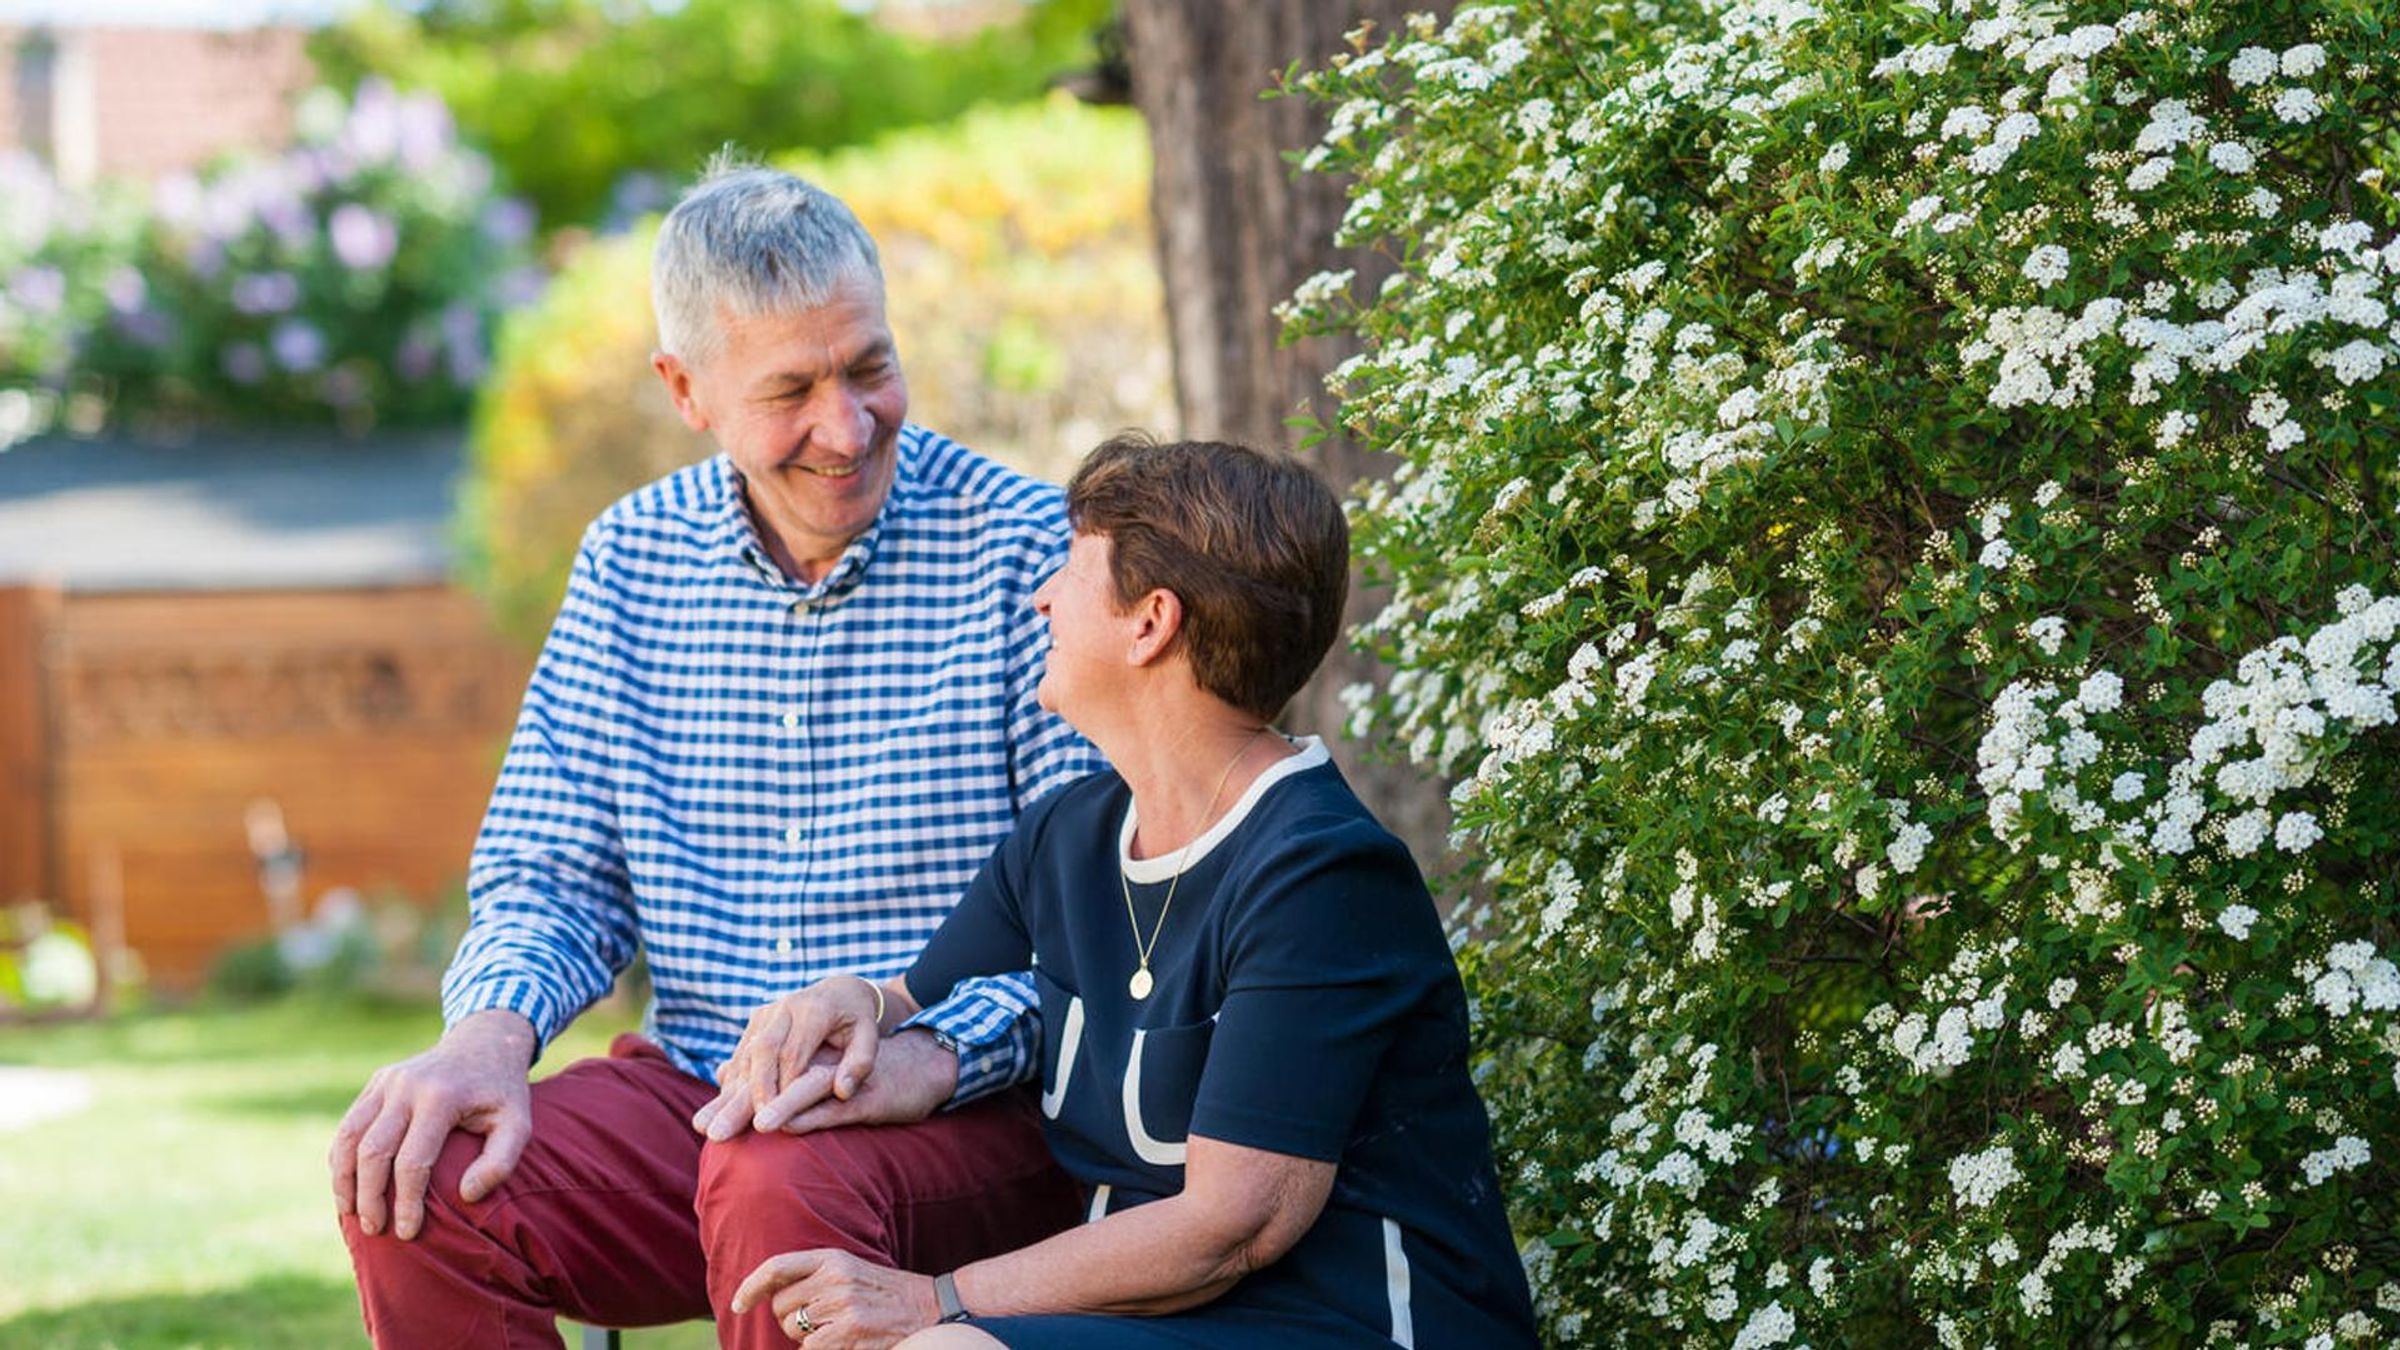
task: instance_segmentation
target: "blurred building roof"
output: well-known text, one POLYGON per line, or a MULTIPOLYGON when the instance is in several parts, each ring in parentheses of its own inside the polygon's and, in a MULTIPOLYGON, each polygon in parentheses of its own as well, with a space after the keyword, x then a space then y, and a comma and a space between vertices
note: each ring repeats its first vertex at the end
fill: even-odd
POLYGON ((460 433, 451 430, 344 439, 334 435, 219 435, 180 445, 49 437, 0 451, 0 584, 42 580, 80 591, 321 588, 437 582, 448 578, 451 495, 464 459, 460 433))

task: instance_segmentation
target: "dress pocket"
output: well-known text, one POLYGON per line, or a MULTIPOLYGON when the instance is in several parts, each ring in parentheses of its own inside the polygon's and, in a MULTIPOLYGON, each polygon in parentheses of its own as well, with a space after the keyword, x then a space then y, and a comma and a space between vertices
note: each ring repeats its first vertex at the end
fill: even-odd
POLYGON ((1059 1119, 1082 1048, 1086 1009, 1080 997, 1036 966, 1034 972, 1044 1033, 1042 1040, 1042 1092, 1040 1106, 1046 1119, 1059 1119))
POLYGON ((1137 1157, 1154 1166, 1183 1166, 1187 1149, 1186 1138, 1214 1029, 1213 1019, 1180 1026, 1133 1031, 1121 1096, 1129 1140, 1137 1157))

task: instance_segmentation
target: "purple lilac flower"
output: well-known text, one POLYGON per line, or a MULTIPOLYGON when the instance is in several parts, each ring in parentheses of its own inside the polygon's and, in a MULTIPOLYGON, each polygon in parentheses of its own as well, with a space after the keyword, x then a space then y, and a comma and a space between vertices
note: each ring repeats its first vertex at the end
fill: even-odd
POLYGON ((154 185, 152 197, 154 209, 159 218, 171 228, 181 230, 193 229, 200 223, 205 203, 205 195, 198 177, 188 172, 176 172, 160 177, 154 185))
POLYGON ((440 321, 448 359, 448 372, 454 384, 470 387, 481 378, 486 368, 486 357, 483 345, 480 317, 472 305, 462 301, 452 303, 443 310, 440 321))
POLYGON ((351 151, 339 144, 315 148, 310 153, 318 175, 328 187, 347 187, 360 176, 361 166, 351 151))
POLYGON ((248 342, 237 342, 226 347, 221 355, 220 361, 225 374, 239 385, 257 385, 267 374, 266 356, 256 344, 248 342))
POLYGON ((497 301, 503 308, 516 308, 531 304, 539 299, 546 287, 548 279, 542 268, 530 265, 512 269, 499 278, 494 288, 497 301))
POLYGON ((203 237, 217 243, 227 242, 246 232, 254 218, 252 199, 246 183, 238 176, 222 180, 209 186, 203 196, 198 217, 198 225, 203 237))
POLYGON ((396 119, 396 155, 402 167, 415 171, 425 170, 440 160, 452 145, 454 128, 449 110, 438 98, 428 95, 417 95, 399 101, 396 119))
POLYGON ((622 234, 643 217, 659 210, 672 200, 672 185, 664 176, 645 170, 633 170, 622 175, 612 186, 609 201, 599 230, 603 235, 622 234))
POLYGON ((361 204, 353 202, 335 208, 328 221, 328 233, 334 254, 347 267, 356 271, 379 269, 391 261, 398 247, 398 228, 389 218, 361 204))
POLYGON ((322 192, 333 180, 331 157, 318 150, 297 149, 284 155, 280 161, 282 181, 290 192, 303 198, 322 192))
POLYGON ((354 364, 343 364, 325 373, 319 384, 319 391, 325 402, 332 407, 345 409, 360 406, 367 401, 368 388, 366 378, 354 364))
POLYGON ((46 265, 19 268, 9 279, 8 296, 18 307, 38 315, 55 315, 63 308, 67 294, 66 275, 58 268, 46 265))
POLYGON ((156 310, 141 309, 130 313, 120 313, 114 316, 113 322, 118 332, 128 340, 144 348, 159 349, 168 345, 172 337, 172 326, 166 315, 156 310))
POLYGON ((502 246, 513 246, 523 243, 532 236, 537 222, 536 212, 531 204, 520 198, 509 197, 495 200, 486 207, 481 220, 481 228, 487 239, 502 246))
POLYGON ((226 262, 224 244, 220 241, 203 236, 195 238, 186 248, 185 261, 197 277, 205 281, 213 281, 222 271, 226 262))
POLYGON ((103 290, 113 312, 119 315, 131 314, 142 309, 149 293, 145 279, 139 271, 129 266, 120 266, 111 272, 103 285, 103 290))
POLYGON ((300 197, 277 193, 258 200, 256 208, 258 220, 268 228, 286 248, 296 251, 306 249, 316 236, 314 215, 300 197))
POLYGON ((389 162, 398 150, 400 138, 399 102, 388 83, 378 78, 368 78, 359 84, 349 116, 337 142, 362 164, 375 165, 389 162))
POLYGON ((286 313, 299 303, 302 293, 299 283, 290 273, 279 271, 244 275, 236 278, 230 287, 230 299, 235 309, 244 315, 257 316, 286 313))
POLYGON ((326 353, 326 342, 321 330, 302 319, 287 319, 277 325, 270 336, 270 343, 276 360, 284 369, 296 373, 312 372, 322 366, 326 353))
POLYGON ((440 355, 439 343, 423 331, 409 333, 399 345, 394 358, 394 368, 409 383, 421 383, 432 374, 440 355))

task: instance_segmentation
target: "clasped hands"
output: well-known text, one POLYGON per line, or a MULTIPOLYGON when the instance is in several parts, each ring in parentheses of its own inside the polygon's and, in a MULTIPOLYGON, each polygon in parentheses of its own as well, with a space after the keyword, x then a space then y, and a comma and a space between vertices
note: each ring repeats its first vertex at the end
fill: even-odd
POLYGON ((957 1057, 922 1029, 885 1036, 878 1014, 898 1023, 917 1011, 914 1002, 896 979, 878 987, 857 976, 841 974, 766 1003, 754 1012, 733 1054, 718 1073, 720 1092, 694 1114, 693 1127, 715 1142, 729 1140, 748 1130, 802 1133, 844 1125, 906 1123, 925 1119, 951 1098, 957 1084, 957 1057))
MULTIPOLYGON (((720 1093, 694 1115, 693 1126, 714 1141, 732 1140, 744 1131, 803 1133, 842 1125, 903 1123, 926 1119, 952 1096, 957 1082, 957 1056, 921 1029, 885 1037, 878 1014, 897 1022, 914 1013, 914 1003, 894 980, 882 996, 860 976, 836 976, 763 1005, 754 1012, 734 1053, 719 1072, 720 1093)), ((748 1276, 731 1302, 736 1314, 770 1303, 779 1325, 797 1341, 827 1350, 889 1346, 936 1318, 930 1279, 881 1267, 844 1252, 820 1249, 771 1257, 748 1276)))

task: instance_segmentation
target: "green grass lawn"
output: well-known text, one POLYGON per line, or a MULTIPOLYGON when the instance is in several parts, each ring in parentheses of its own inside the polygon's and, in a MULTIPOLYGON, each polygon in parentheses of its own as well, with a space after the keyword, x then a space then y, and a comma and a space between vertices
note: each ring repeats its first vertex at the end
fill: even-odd
MULTIPOLYGON (((75 1115, 0 1134, 0 1349, 183 1350, 187 1347, 345 1347, 365 1345, 344 1248, 333 1220, 324 1154, 339 1117, 372 1069, 423 1048, 439 1030, 436 1013, 297 999, 261 1007, 147 1014, 106 1023, 0 1028, 0 1063, 76 1070, 92 1075, 94 1104, 75 1115)), ((602 1010, 588 1016, 544 1056, 543 1070, 601 1051, 610 1035, 629 1026, 630 1013, 602 1010)), ((628 1347, 699 1347, 714 1344, 706 1325, 629 1334, 628 1347)))

